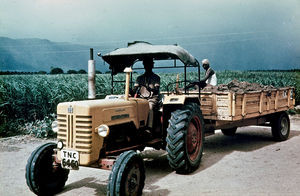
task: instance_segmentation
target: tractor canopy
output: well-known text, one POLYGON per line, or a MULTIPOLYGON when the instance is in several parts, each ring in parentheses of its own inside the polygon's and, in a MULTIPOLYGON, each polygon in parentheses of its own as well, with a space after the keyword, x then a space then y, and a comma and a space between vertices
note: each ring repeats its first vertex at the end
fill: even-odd
POLYGON ((145 42, 137 42, 129 43, 127 48, 120 48, 113 51, 102 56, 103 60, 109 64, 109 69, 111 69, 114 75, 118 73, 123 72, 126 67, 131 67, 136 61, 141 61, 145 58, 151 57, 155 60, 165 60, 178 59, 186 66, 199 66, 199 62, 191 54, 181 47, 177 45, 153 45, 149 43, 145 42))

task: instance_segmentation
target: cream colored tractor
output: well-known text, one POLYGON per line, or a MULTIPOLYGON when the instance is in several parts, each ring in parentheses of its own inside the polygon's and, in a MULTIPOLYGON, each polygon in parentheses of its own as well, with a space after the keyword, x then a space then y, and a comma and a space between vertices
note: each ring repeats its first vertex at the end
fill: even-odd
POLYGON ((112 72, 112 95, 108 95, 105 99, 98 99, 60 103, 57 107, 57 118, 58 124, 57 143, 48 143, 39 147, 33 152, 28 160, 26 168, 26 181, 31 191, 38 195, 53 194, 60 192, 64 186, 70 170, 78 170, 82 166, 111 170, 107 189, 108 195, 141 195, 145 179, 145 170, 142 158, 136 151, 141 151, 146 147, 153 147, 157 149, 166 149, 170 166, 179 173, 189 173, 198 168, 202 156, 204 136, 204 124, 199 104, 199 96, 191 95, 183 89, 180 95, 175 93, 174 89, 161 95, 161 102, 159 110, 155 111, 153 128, 148 127, 149 104, 147 98, 138 95, 133 97, 129 96, 129 90, 133 82, 131 69, 135 69, 136 62, 141 61, 146 57, 152 57, 156 62, 162 60, 172 61, 172 65, 161 65, 153 70, 173 68, 184 73, 184 80, 170 81, 169 89, 172 84, 178 87, 179 82, 184 87, 188 84, 187 77, 187 69, 192 68, 200 80, 200 69, 198 61, 184 49, 176 45, 153 45, 143 42, 135 42, 127 47, 115 50, 102 56, 103 60, 108 63, 112 72), (126 75, 126 81, 122 81, 125 85, 125 95, 113 95, 113 88, 117 81, 114 80, 114 74, 123 73, 125 69, 126 75), (179 60, 181 65, 175 63, 179 60))

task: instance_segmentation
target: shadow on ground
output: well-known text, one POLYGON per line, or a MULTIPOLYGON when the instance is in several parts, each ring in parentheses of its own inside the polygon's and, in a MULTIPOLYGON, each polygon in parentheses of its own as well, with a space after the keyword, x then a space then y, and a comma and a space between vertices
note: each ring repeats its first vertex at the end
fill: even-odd
MULTIPOLYGON (((203 171, 217 163, 227 155, 235 151, 248 152, 254 151, 276 143, 272 137, 270 128, 266 127, 247 127, 243 128, 239 128, 235 136, 224 136, 221 132, 205 138, 203 157, 199 168, 193 173, 188 175, 193 175, 203 171)), ((145 186, 143 191, 143 195, 167 195, 171 192, 167 189, 162 189, 156 185, 156 182, 170 174, 173 175, 177 175, 170 167, 168 163, 166 150, 147 150, 142 153, 146 169, 146 177, 145 186)), ((73 189, 78 189, 84 187, 95 189, 95 195, 107 195, 106 190, 108 179, 105 181, 100 181, 95 178, 89 177, 70 184, 66 186, 62 194, 67 193, 65 194, 73 193, 73 189)), ((289 139, 300 135, 300 131, 291 131, 289 139)))
POLYGON ((103 185, 101 182, 97 181, 97 179, 93 177, 88 177, 83 179, 72 183, 65 186, 63 191, 59 194, 63 194, 63 196, 65 192, 66 193, 75 189, 81 189, 79 188, 85 187, 90 188, 95 190, 95 195, 106 195, 107 193, 106 186, 107 188, 107 182, 103 182, 103 185))
MULTIPOLYGON (((204 144, 204 152, 201 163, 199 169, 195 172, 200 172, 212 166, 221 160, 225 156, 235 151, 245 152, 249 152, 257 150, 273 144, 277 143, 273 138, 271 133, 271 129, 268 127, 247 127, 243 128, 239 128, 237 132, 234 136, 224 136, 221 132, 213 136, 207 137, 204 144)), ((290 139, 296 136, 300 135, 300 132, 296 131, 291 131, 289 138, 290 139)))
MULTIPOLYGON (((239 128, 234 136, 225 136, 221 133, 216 134, 205 138, 204 149, 202 161, 198 169, 193 173, 188 175, 193 175, 197 173, 201 172, 217 163, 221 160, 227 155, 235 151, 248 152, 254 151, 276 143, 273 139, 270 127, 245 127, 243 128, 239 128)), ((159 180, 173 172, 168 163, 167 156, 166 152, 162 150, 159 151, 150 151, 145 153, 144 157, 146 169, 146 184, 144 194, 147 195, 168 195, 169 191, 166 189, 159 189, 160 187, 153 185, 159 180)), ((291 131, 290 134, 289 139, 300 135, 300 131, 291 131)))

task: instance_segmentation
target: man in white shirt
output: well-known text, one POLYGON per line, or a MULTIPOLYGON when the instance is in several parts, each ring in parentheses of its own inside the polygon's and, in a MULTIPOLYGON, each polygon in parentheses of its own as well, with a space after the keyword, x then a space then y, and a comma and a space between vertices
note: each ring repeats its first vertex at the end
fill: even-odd
POLYGON ((201 80, 200 81, 200 82, 204 82, 205 80, 206 84, 209 84, 215 86, 217 85, 217 79, 216 75, 214 71, 210 66, 209 60, 207 59, 203 59, 202 61, 202 65, 205 70, 206 70, 205 74, 205 78, 201 80))
POLYGON ((194 88, 195 90, 199 90, 199 88, 203 89, 205 87, 209 85, 214 86, 218 85, 217 84, 217 78, 215 73, 213 69, 211 67, 210 69, 209 60, 207 59, 203 59, 202 61, 202 65, 205 70, 206 70, 204 79, 203 79, 198 82, 199 81, 194 81, 190 82, 190 84, 186 86, 186 89, 194 88))

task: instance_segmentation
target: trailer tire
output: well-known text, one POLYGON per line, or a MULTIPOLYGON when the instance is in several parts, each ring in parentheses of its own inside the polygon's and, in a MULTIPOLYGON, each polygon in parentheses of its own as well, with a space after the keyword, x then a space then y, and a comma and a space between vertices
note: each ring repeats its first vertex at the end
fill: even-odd
POLYGON ((232 127, 234 128, 225 129, 221 129, 222 133, 226 136, 234 136, 237 130, 237 127, 232 127))
POLYGON ((171 117, 169 120, 169 126, 167 130, 167 135, 166 139, 167 145, 166 149, 168 153, 167 158, 172 169, 173 169, 178 173, 184 174, 192 172, 198 168, 201 161, 203 151, 204 135, 204 123, 201 111, 199 105, 195 103, 191 103, 176 111, 171 113, 171 117))
POLYGON ((142 191, 144 186, 145 180, 145 169, 144 165, 143 160, 140 155, 132 150, 131 151, 127 151, 121 154, 117 159, 115 163, 112 168, 109 178, 109 182, 107 186, 107 196, 119 196, 128 195, 137 196, 142 195, 142 191))
POLYGON ((277 141, 284 141, 288 139, 290 131, 290 122, 288 114, 286 112, 282 112, 275 116, 275 117, 271 122, 271 127, 273 138, 277 141))
POLYGON ((68 178, 69 170, 64 169, 59 165, 54 170, 53 165, 53 158, 52 160, 53 149, 57 147, 55 143, 47 143, 40 146, 33 151, 27 162, 26 168, 25 179, 26 177, 26 182, 31 191, 38 195, 52 195, 57 193, 61 191, 65 184, 68 178))

